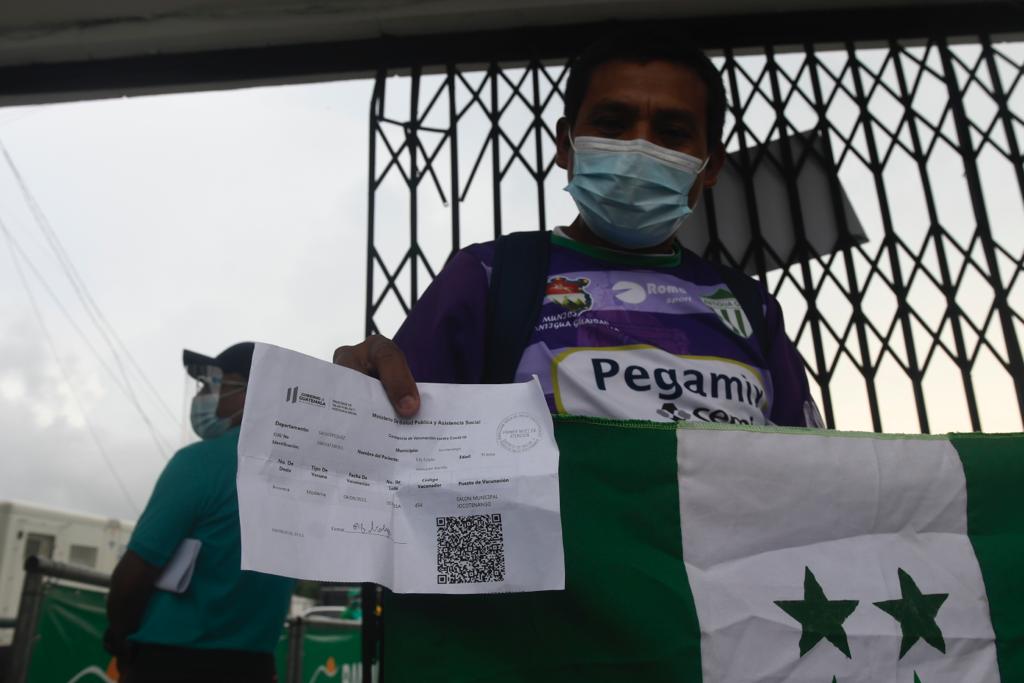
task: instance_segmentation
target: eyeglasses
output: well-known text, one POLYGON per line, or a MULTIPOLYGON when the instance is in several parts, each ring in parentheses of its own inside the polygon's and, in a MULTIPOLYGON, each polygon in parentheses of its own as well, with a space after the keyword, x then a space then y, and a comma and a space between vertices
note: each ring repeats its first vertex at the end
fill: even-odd
POLYGON ((186 367, 187 372, 197 383, 197 393, 210 393, 215 391, 219 392, 221 387, 245 387, 248 383, 231 380, 225 380, 223 377, 223 370, 217 366, 209 365, 191 365, 186 367))
POLYGON ((223 373, 222 369, 216 366, 203 364, 205 365, 190 365, 186 367, 187 373, 205 388, 210 388, 219 386, 223 380, 223 373))

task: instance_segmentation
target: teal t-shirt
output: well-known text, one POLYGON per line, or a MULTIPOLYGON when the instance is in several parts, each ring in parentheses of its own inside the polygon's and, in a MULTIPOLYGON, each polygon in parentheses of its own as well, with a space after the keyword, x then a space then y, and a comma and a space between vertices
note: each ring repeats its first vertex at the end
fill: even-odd
POLYGON ((130 639, 141 642, 186 647, 271 652, 275 649, 287 612, 295 582, 290 579, 240 569, 240 528, 236 488, 238 428, 233 428, 220 437, 193 444, 178 451, 164 469, 131 537, 128 548, 153 565, 164 567, 184 538, 196 538, 202 543, 190 584, 183 594, 175 594, 159 590, 154 591, 138 631, 130 639))

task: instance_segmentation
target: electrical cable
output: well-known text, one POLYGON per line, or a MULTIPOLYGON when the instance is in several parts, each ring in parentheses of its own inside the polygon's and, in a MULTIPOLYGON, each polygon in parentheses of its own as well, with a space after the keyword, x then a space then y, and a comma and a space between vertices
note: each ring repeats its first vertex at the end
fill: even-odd
MULTIPOLYGON (((65 318, 88 348, 102 368, 106 371, 115 385, 130 401, 130 394, 116 373, 107 363, 69 311, 16 238, 5 227, 5 233, 10 244, 16 251, 22 260, 27 266, 65 318)), ((161 435, 162 444, 166 449, 167 445, 161 435)))
POLYGON ((135 392, 130 378, 116 346, 115 341, 169 417, 176 423, 173 413, 148 378, 96 303, 70 258, 42 208, 35 198, 5 145, 0 140, 0 148, 9 167, 16 180, 40 230, 46 239, 60 266, 90 318, 113 357, 114 362, 121 374, 130 400, 150 433, 164 460, 168 459, 165 445, 135 392))
POLYGON ((111 352, 133 399, 137 401, 126 371, 106 329, 109 325, 103 316, 70 258, 42 208, 38 203, 5 146, 0 141, 0 146, 9 167, 17 182, 39 228, 58 260, 58 264, 68 279, 93 323, 111 352))
POLYGON ((93 442, 118 487, 135 514, 139 514, 140 509, 131 496, 127 487, 114 466, 106 450, 103 446, 70 380, 70 376, 60 358, 53 340, 43 318, 37 302, 33 294, 14 249, 10 233, 5 223, 0 218, 0 228, 7 238, 7 243, 16 272, 29 300, 35 316, 48 346, 74 402, 86 425, 93 442))

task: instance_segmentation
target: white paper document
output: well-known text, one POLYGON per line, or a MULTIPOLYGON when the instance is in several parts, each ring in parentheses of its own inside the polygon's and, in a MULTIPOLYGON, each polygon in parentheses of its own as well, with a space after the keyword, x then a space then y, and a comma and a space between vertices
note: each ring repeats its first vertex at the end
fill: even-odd
POLYGON ((237 486, 241 528, 241 568, 311 580, 379 583, 399 593, 477 593, 558 590, 565 588, 558 481, 558 452, 549 411, 538 381, 503 385, 419 384, 421 410, 412 420, 397 417, 379 381, 346 368, 274 346, 257 343, 250 373, 239 445, 237 486))
POLYGON ((193 538, 185 538, 178 547, 155 583, 155 588, 177 594, 185 593, 190 583, 202 544, 200 540, 193 538))

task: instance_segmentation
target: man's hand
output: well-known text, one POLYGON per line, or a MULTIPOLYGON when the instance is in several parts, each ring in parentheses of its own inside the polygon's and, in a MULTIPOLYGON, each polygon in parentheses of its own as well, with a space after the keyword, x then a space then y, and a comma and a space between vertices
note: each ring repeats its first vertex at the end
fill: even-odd
POLYGON ((354 346, 342 346, 335 350, 333 358, 334 363, 373 377, 379 378, 395 410, 403 417, 410 417, 419 411, 420 397, 413 377, 403 353, 391 340, 379 335, 372 335, 361 343, 354 346))

